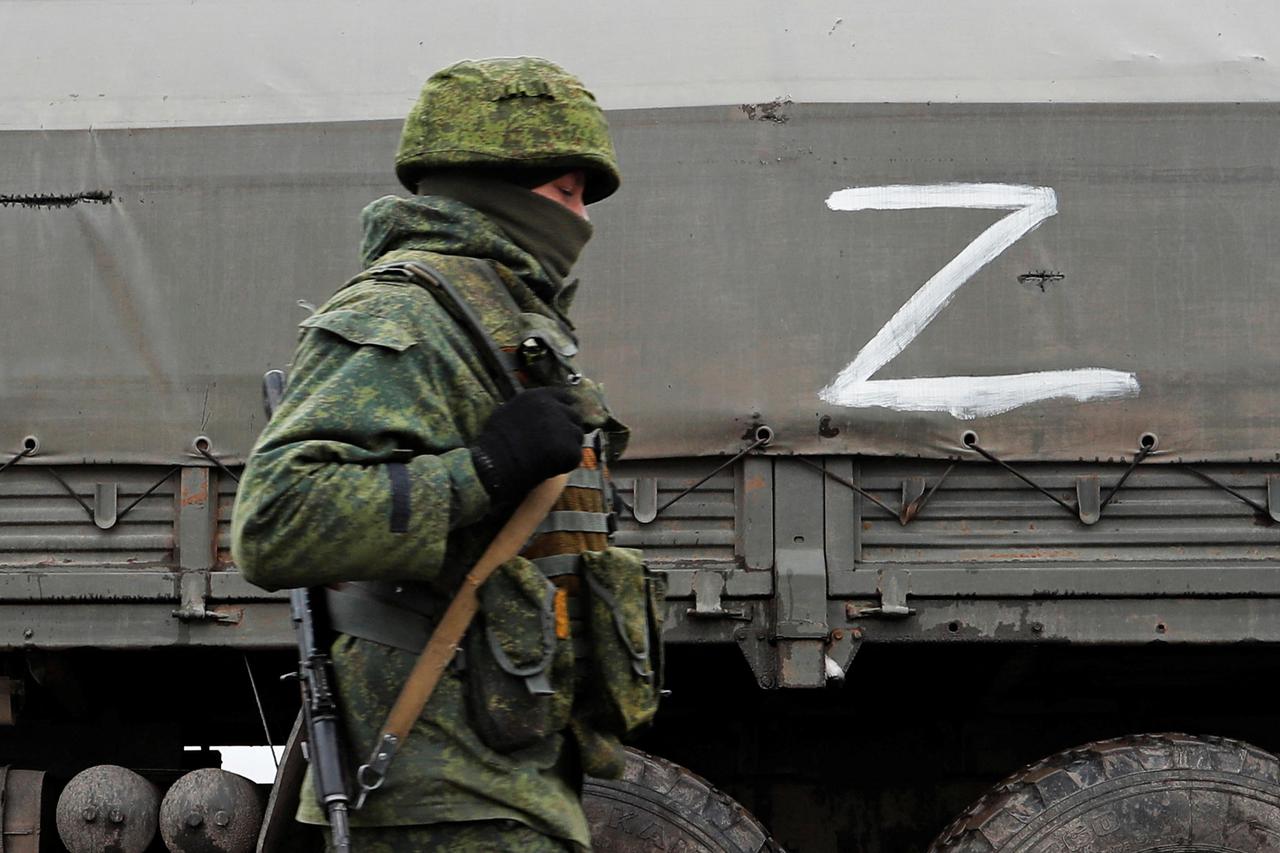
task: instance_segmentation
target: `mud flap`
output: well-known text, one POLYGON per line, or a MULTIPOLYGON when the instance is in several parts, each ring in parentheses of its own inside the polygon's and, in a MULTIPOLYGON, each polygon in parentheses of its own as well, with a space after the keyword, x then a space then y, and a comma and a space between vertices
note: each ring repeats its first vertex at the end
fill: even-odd
POLYGON ((256 847, 257 853, 298 853, 322 849, 323 843, 319 828, 298 823, 294 818, 299 804, 300 793, 307 766, 303 750, 305 735, 301 710, 290 732, 270 793, 256 847))

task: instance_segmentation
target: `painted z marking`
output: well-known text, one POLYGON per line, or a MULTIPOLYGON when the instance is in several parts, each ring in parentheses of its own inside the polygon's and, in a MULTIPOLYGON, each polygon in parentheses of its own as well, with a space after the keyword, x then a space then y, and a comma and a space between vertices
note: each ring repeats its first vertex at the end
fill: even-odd
POLYGON ((849 188, 832 193, 825 202, 834 211, 895 210, 942 208, 1007 210, 1012 211, 990 226, 921 286, 862 349, 852 363, 818 394, 826 403, 853 408, 880 406, 902 411, 944 411, 965 420, 1001 413, 1036 402, 1054 399, 1073 399, 1081 402, 1137 396, 1140 389, 1136 374, 1104 368, 1083 368, 988 376, 957 376, 878 380, 870 378, 901 352, 931 323, 969 279, 1016 241, 1057 213, 1057 198, 1053 188, 991 183, 963 183, 924 186, 898 185, 849 188))

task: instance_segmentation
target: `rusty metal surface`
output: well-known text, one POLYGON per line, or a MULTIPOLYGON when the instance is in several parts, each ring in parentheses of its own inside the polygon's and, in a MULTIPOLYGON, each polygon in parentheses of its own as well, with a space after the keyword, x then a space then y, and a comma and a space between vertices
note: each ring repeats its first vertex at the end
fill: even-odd
POLYGON ((293 641, 286 602, 215 603, 210 611, 218 618, 196 621, 182 621, 173 616, 178 600, 174 599, 152 603, 117 601, 108 604, 86 600, 52 604, 0 603, 0 650, 105 648, 115 650, 210 647, 249 649, 287 649, 293 641))
POLYGON ((0 766, 0 833, 4 834, 0 846, 4 853, 39 853, 41 841, 41 820, 43 789, 45 772, 0 766))
MULTIPOLYGON (((1280 153, 1273 144, 1280 114, 1268 104, 950 105, 792 104, 784 122, 753 120, 736 106, 626 111, 611 115, 629 185, 592 212, 599 236, 584 258, 579 308, 587 366, 606 383, 618 412, 636 428, 633 458, 733 454, 757 416, 778 430, 773 452, 957 455, 968 427, 1005 459, 1127 459, 1145 432, 1159 433, 1162 459, 1274 460, 1280 437, 1269 387, 1279 359, 1270 331, 1277 321, 1275 189, 1280 153), (1135 376, 1137 396, 1090 402, 1051 400, 968 421, 944 412, 844 407, 818 398, 918 288, 1007 211, 978 209, 832 210, 824 202, 843 188, 890 185, 943 186, 957 181, 1051 188, 1059 211, 980 269, 921 335, 873 376, 877 381, 1100 368, 1135 376)), ((397 122, 352 123, 126 131, 5 132, 0 180, 17 186, 45 173, 74 188, 110 190, 111 203, 54 208, 0 207, 0 240, 16 305, 0 344, 0 449, 16 454, 29 434, 40 438, 40 452, 5 472, 58 460, 168 463, 197 460, 193 440, 207 434, 218 458, 240 458, 260 427, 258 376, 289 359, 303 300, 319 302, 356 268, 357 212, 368 200, 395 189, 386 165, 397 122)))
MULTIPOLYGON (((1194 597, 1130 598, 1118 597, 1036 598, 971 598, 907 596, 913 614, 900 620, 861 615, 881 603, 878 597, 829 602, 827 618, 843 634, 828 646, 828 652, 846 672, 859 648, 869 645, 984 645, 1071 644, 1079 646, 1142 646, 1160 642, 1178 645, 1280 644, 1280 601, 1275 596, 1259 597, 1238 596, 1210 599, 1202 595, 1194 597)), ((763 608, 750 609, 751 623, 693 617, 687 604, 669 607, 665 637, 669 645, 737 645, 756 673, 770 676, 760 687, 809 686, 821 671, 816 664, 792 676, 804 676, 798 683, 787 681, 777 666, 777 650, 770 638, 769 617, 763 608)))
POLYGON ((242 776, 217 768, 203 768, 185 774, 168 789, 160 805, 159 814, 159 830, 170 853, 250 853, 254 848, 263 816, 263 805, 254 784, 242 776))
POLYGON ((0 726, 12 726, 18 721, 18 707, 21 699, 22 681, 8 676, 0 676, 0 726))
POLYGON ((160 794, 153 784, 131 770, 115 765, 97 765, 80 772, 65 787, 59 797, 56 810, 56 820, 59 837, 69 853, 100 853, 107 850, 117 853, 142 853, 156 834, 160 794))

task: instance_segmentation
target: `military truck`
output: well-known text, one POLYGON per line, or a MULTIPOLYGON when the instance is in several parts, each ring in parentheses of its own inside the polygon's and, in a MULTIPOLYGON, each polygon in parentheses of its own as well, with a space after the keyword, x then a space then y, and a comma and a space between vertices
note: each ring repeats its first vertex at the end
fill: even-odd
POLYGON ((984 851, 1271 851, 1280 846, 1280 733, 1268 685, 1280 670, 1280 431, 1272 387, 1280 360, 1278 11, 1260 0, 1230 4, 907 2, 773 4, 698 0, 675 7, 443 1, 424 12, 396 3, 4 4, 0 116, 0 692, 0 808, 6 849, 164 849, 153 825, 222 845, 261 809, 231 777, 185 775, 220 765, 216 746, 282 744, 298 708, 286 598, 246 584, 229 556, 227 529, 239 471, 262 422, 262 372, 287 367, 299 322, 357 269, 357 211, 397 187, 389 165, 401 118, 428 73, 461 57, 535 52, 580 73, 608 109, 627 181, 617 197, 597 206, 576 310, 586 362, 636 436, 617 477, 624 503, 616 543, 641 548, 669 578, 667 702, 621 782, 589 786, 599 850, 984 851))

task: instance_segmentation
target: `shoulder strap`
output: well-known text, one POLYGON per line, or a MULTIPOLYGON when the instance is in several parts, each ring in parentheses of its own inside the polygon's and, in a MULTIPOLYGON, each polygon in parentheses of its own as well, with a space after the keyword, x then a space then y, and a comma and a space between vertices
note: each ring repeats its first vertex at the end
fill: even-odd
MULTIPOLYGON (((396 276, 413 280, 435 296, 442 306, 466 332, 482 357, 505 398, 509 399, 523 387, 515 356, 502 350, 494 340, 475 311, 454 286, 439 270, 423 261, 411 260, 390 263, 369 269, 363 274, 369 277, 396 276)), ((496 283, 494 290, 506 299, 511 312, 518 314, 519 308, 487 262, 477 261, 477 266, 491 283, 496 283)))

